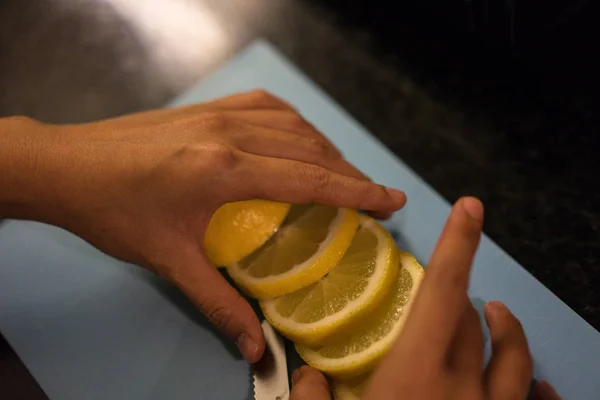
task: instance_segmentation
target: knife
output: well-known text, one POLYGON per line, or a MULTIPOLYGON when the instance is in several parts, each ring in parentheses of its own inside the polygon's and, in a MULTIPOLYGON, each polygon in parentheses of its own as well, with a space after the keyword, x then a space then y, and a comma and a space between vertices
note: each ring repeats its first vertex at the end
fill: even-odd
POLYGON ((262 358, 254 367, 254 400, 289 400, 290 396, 288 377, 288 370, 284 343, 282 337, 276 333, 273 327, 266 320, 261 323, 264 333, 266 344, 265 352, 262 358))

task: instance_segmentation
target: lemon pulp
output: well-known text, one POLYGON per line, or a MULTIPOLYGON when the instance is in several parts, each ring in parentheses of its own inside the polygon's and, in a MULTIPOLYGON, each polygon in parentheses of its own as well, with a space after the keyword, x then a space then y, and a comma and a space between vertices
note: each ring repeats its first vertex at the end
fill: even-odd
POLYGON ((362 374, 374 368, 380 359, 389 349, 400 332, 406 319, 411 303, 423 277, 424 271, 411 254, 401 252, 400 257, 402 268, 399 272, 395 286, 379 308, 362 321, 361 325, 355 329, 349 330, 347 335, 334 343, 310 347, 297 343, 296 348, 301 357, 310 365, 332 376, 344 379, 362 374))
POLYGON ((210 221, 204 236, 204 248, 208 257, 215 266, 226 266, 237 262, 252 253, 266 242, 277 230, 284 220, 290 209, 290 204, 261 200, 250 200, 224 204, 215 212, 210 221))
POLYGON ((335 400, 360 400, 365 390, 370 378, 370 373, 369 373, 344 381, 338 381, 336 380, 332 382, 332 390, 335 400))
POLYGON ((397 255, 395 245, 389 233, 374 220, 365 216, 361 216, 361 224, 352 241, 350 246, 338 265, 323 278, 311 285, 290 294, 278 298, 263 300, 260 304, 267 319, 282 333, 292 340, 307 344, 313 344, 335 340, 342 330, 353 327, 352 323, 358 320, 360 316, 369 312, 381 302, 396 280, 397 270, 397 255))
POLYGON ((255 298, 265 298, 276 297, 293 292, 317 281, 335 267, 349 247, 359 223, 359 215, 355 210, 318 205, 301 205, 292 207, 287 219, 274 235, 259 249, 241 261, 228 267, 229 275, 244 289, 255 298))

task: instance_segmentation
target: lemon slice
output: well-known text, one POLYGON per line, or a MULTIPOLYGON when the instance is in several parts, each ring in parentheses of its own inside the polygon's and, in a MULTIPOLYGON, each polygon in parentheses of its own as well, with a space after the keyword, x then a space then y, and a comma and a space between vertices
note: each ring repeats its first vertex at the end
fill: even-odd
POLYGON ((334 380, 332 383, 332 389, 333 395, 335 400, 360 400, 369 381, 370 373, 367 373, 351 379, 344 381, 334 380))
POLYGON ((401 268, 395 286, 389 296, 381 306, 365 320, 360 328, 352 331, 343 340, 339 340, 334 344, 309 347, 299 344, 295 346, 298 353, 309 365, 335 378, 344 379, 354 377, 373 369, 381 358, 391 347, 394 341, 402 329, 412 301, 424 275, 424 271, 415 258, 407 252, 399 252, 401 268))
POLYGON ((225 204, 219 208, 211 218, 204 237, 204 248, 211 262, 217 266, 225 266, 238 262, 253 252, 265 243, 277 230, 284 220, 291 206, 290 204, 261 200, 250 200, 225 204))
POLYGON ((228 273, 236 283, 251 295, 260 299, 280 296, 300 289, 317 281, 337 265, 350 245, 359 223, 359 214, 356 210, 318 205, 293 206, 285 222, 265 245, 243 260, 228 267, 228 273))
POLYGON ((378 306, 384 299, 395 283, 398 271, 397 251, 394 241, 388 232, 374 220, 366 216, 361 216, 359 229, 346 253, 337 266, 319 281, 293 293, 273 299, 264 300, 260 302, 264 315, 278 331, 294 341, 310 345, 314 345, 335 340, 342 331, 353 328, 352 323, 378 306))

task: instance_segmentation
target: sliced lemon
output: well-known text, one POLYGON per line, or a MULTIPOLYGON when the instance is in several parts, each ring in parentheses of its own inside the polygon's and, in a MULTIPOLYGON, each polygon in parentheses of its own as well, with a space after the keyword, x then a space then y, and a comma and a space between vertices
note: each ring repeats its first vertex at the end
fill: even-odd
POLYGON ((252 253, 266 242, 277 230, 284 220, 291 206, 290 204, 261 200, 250 200, 224 204, 219 208, 211 218, 204 237, 204 246, 209 259, 217 266, 226 266, 237 262, 252 253))
POLYGON ((346 252, 356 232, 359 222, 359 214, 356 210, 318 205, 293 206, 285 222, 265 245, 243 260, 228 267, 228 273, 236 283, 251 295, 260 299, 282 296, 300 289, 317 281, 335 267, 346 252))
POLYGON ((390 234, 374 220, 366 216, 360 216, 360 226, 347 251, 337 266, 318 282, 290 294, 277 298, 264 300, 260 302, 264 315, 279 332, 296 342, 313 345, 334 341, 344 331, 356 328, 351 324, 373 310, 382 302, 395 283, 398 271, 398 263, 396 246, 390 234))
POLYGON ((399 252, 401 266, 396 283, 389 296, 381 306, 365 320, 360 328, 352 331, 343 339, 333 344, 309 347, 299 344, 295 346, 298 353, 309 365, 333 377, 340 379, 347 379, 361 374, 373 369, 381 358, 391 347, 394 341, 403 328, 409 309, 424 275, 424 271, 415 258, 407 252, 399 252))
POLYGON ((335 400, 360 400, 369 381, 370 373, 367 373, 351 379, 344 381, 334 380, 332 383, 332 390, 335 400))

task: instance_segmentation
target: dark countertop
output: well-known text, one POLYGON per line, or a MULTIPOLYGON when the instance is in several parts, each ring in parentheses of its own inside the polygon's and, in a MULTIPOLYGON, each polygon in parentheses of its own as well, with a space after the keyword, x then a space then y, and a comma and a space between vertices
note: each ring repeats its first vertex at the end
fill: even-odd
MULTIPOLYGON (((536 62, 511 55, 503 44, 497 46, 468 31, 454 30, 436 18, 407 13, 390 14, 377 9, 355 12, 338 1, 204 0, 170 2, 159 13, 123 0, 66 2, 8 0, 0 3, 0 115, 24 114, 49 122, 86 121, 160 106, 192 84, 259 35, 267 38, 449 201, 466 194, 480 196, 487 208, 485 232, 545 285, 596 328, 600 330, 600 187, 594 171, 598 171, 600 108, 594 95, 598 80, 579 60, 548 52, 536 62)), ((10 398, 37 399, 45 398, 4 340, 0 344, 0 377, 0 392, 11 393, 10 398)))

